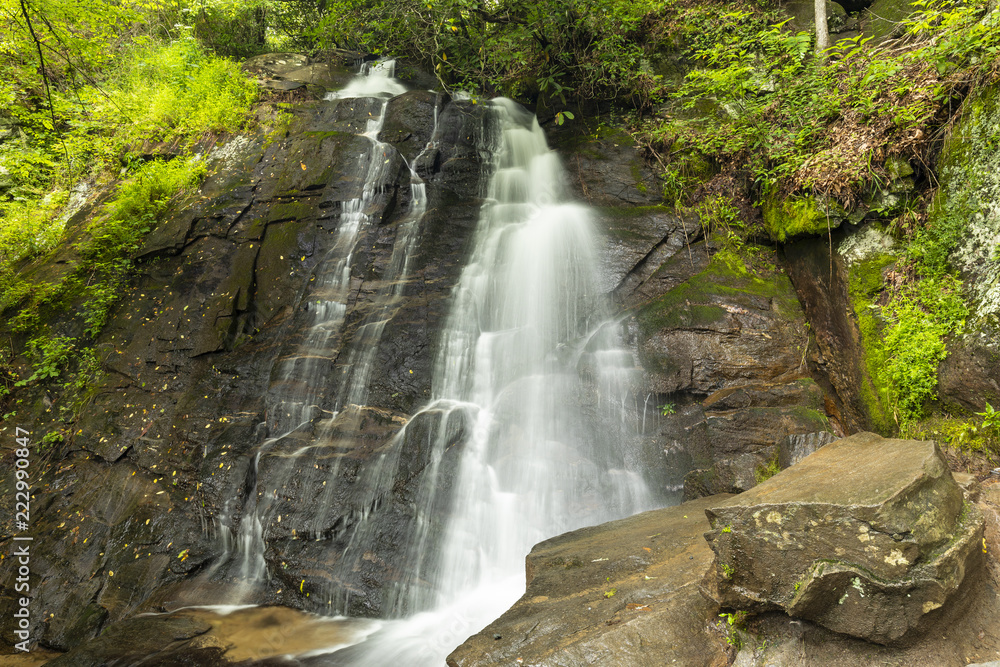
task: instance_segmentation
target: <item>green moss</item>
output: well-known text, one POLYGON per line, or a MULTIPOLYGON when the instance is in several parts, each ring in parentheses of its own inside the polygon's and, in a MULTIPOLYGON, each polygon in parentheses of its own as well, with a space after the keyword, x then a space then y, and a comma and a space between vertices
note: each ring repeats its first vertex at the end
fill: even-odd
POLYGON ((759 484, 774 476, 780 471, 780 467, 778 459, 778 452, 777 449, 767 462, 758 466, 754 471, 754 475, 755 481, 759 484))
POLYGON ((295 220, 312 215, 315 215, 314 210, 309 204, 298 201, 290 202, 277 202, 272 205, 267 217, 267 223, 282 222, 282 221, 295 220))
POLYGON ((707 268, 645 306, 637 313, 637 320, 643 333, 648 335, 667 328, 708 326, 726 319, 726 309, 717 304, 721 300, 736 304, 755 298, 772 300, 779 313, 790 319, 801 317, 801 310, 790 282, 784 274, 775 274, 761 277, 753 272, 735 250, 726 248, 713 255, 707 268))
POLYGON ((903 434, 916 439, 934 440, 943 446, 950 447, 964 452, 993 454, 1000 453, 1000 442, 995 433, 984 427, 980 420, 972 416, 959 416, 935 415, 926 419, 910 424, 903 434))
POLYGON ((302 132, 302 136, 317 138, 321 140, 330 137, 351 137, 355 136, 350 133, 334 130, 329 131, 308 131, 302 132))
POLYGON ((777 242, 783 242, 799 236, 824 234, 832 227, 836 227, 839 223, 831 220, 818 204, 815 198, 811 197, 794 196, 779 200, 772 196, 764 200, 763 215, 766 229, 771 239, 777 242))
POLYGON ((886 372, 886 352, 884 344, 884 335, 887 324, 882 318, 874 302, 884 283, 883 274, 886 268, 894 263, 897 258, 888 254, 878 254, 867 259, 851 263, 848 272, 848 290, 861 336, 860 342, 865 375, 858 390, 866 415, 874 429, 884 435, 891 435, 895 430, 895 423, 892 417, 891 404, 891 382, 886 372))
POLYGON ((638 159, 633 159, 630 164, 631 174, 638 191, 644 194, 647 192, 647 187, 642 176, 641 166, 638 159))

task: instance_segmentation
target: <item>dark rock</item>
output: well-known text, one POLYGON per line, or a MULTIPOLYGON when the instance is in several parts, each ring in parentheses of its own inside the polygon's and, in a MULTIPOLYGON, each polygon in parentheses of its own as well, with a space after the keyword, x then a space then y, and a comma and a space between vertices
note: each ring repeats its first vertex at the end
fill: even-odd
MULTIPOLYGON (((189 589, 216 591, 229 566, 215 561, 223 552, 219 532, 224 514, 237 523, 245 510, 251 463, 266 431, 266 399, 278 359, 293 352, 312 319, 306 307, 315 287, 316 267, 335 241, 343 203, 360 196, 368 139, 358 136, 382 101, 358 98, 293 106, 286 133, 265 139, 239 138, 211 153, 213 169, 198 193, 148 238, 140 256, 141 274, 128 289, 97 344, 108 374, 94 385, 66 443, 46 469, 39 466, 36 499, 33 612, 38 622, 31 635, 47 645, 67 650, 124 618, 175 600, 204 604, 209 595, 191 601, 189 589), (215 567, 216 583, 203 581, 215 567)), ((375 550, 392 571, 359 571, 336 581, 310 570, 334 563, 370 508, 356 476, 383 453, 405 417, 428 398, 436 339, 478 215, 481 159, 477 146, 486 114, 482 105, 440 102, 432 94, 414 93, 407 113, 423 117, 396 120, 394 139, 405 153, 430 142, 436 104, 440 104, 435 150, 417 167, 427 186, 428 208, 399 304, 386 311, 385 334, 376 352, 367 408, 353 425, 336 424, 336 438, 317 449, 319 469, 290 486, 279 510, 291 509, 267 540, 267 568, 284 583, 254 597, 329 613, 329 595, 307 596, 311 584, 336 587, 336 594, 357 600, 360 613, 375 614, 392 606, 393 576, 400 576, 414 515, 411 504, 424 482, 426 450, 411 440, 399 458, 396 489, 383 497, 386 525, 375 550), (327 505, 329 513, 310 523, 302 509, 316 503, 333 463, 341 458, 344 495, 327 505)), ((372 200, 372 225, 357 243, 344 329, 329 342, 333 376, 346 365, 361 325, 376 307, 397 230, 408 211, 410 174, 397 150, 386 148, 387 184, 372 200)), ((277 453, 261 459, 261 485, 276 479, 277 453)), ((0 604, 10 605, 13 587, 9 569, 0 574, 0 604)), ((319 393, 328 407, 337 395, 335 381, 319 393)), ((74 259, 64 251, 58 269, 74 259)), ((5 475, 0 482, 6 490, 14 477, 5 475)))
POLYGON ((713 530, 705 535, 716 554, 716 583, 724 607, 762 611, 780 609, 795 617, 811 620, 835 631, 883 644, 898 641, 923 622, 925 615, 945 605, 969 573, 979 566, 979 546, 983 536, 983 515, 963 497, 935 443, 886 439, 864 432, 827 445, 794 466, 745 493, 706 511, 713 530))
MULTIPOLYGON (((733 268, 719 260, 710 263, 702 270, 641 308, 636 315, 640 360, 650 376, 650 387, 659 394, 683 391, 705 395, 730 387, 753 383, 774 383, 794 378, 806 371, 803 364, 808 336, 801 310, 787 277, 781 274, 761 278, 733 268)), ((697 244, 692 254, 706 254, 704 244, 697 244)), ((670 271, 670 262, 661 267, 661 272, 670 271)))
MULTIPOLYGON (((839 419, 844 430, 850 432, 879 428, 886 424, 877 399, 878 394, 866 369, 861 335, 854 313, 854 307, 848 289, 848 271, 843 256, 824 239, 809 239, 785 246, 783 250, 784 264, 809 323, 816 345, 816 351, 810 356, 810 366, 836 400, 839 419)), ((834 242, 838 246, 842 237, 838 237, 834 242)))
MULTIPOLYGON (((142 617, 131 619, 123 623, 111 626, 98 638, 82 645, 67 653, 47 663, 56 667, 100 667, 110 664, 134 664, 169 648, 177 642, 187 640, 207 632, 211 629, 211 624, 205 621, 186 616, 168 616, 164 617, 142 617)), ((212 650, 212 655, 219 663, 202 662, 199 664, 227 664, 220 659, 224 649, 219 648, 212 650)))
POLYGON ((556 132, 551 143, 562 159, 568 173, 568 184, 577 197, 588 204, 599 207, 638 206, 659 205, 662 200, 661 188, 652 171, 640 154, 632 137, 622 129, 601 123, 597 119, 581 119, 562 132, 556 132))
MULTIPOLYGON (((684 499, 691 499, 718 493, 738 493, 750 489, 781 467, 779 455, 786 438, 799 438, 811 434, 818 438, 832 437, 827 419, 823 411, 823 393, 813 380, 804 378, 792 382, 768 386, 741 386, 720 391, 706 399, 702 405, 685 408, 684 431, 679 431, 666 419, 659 432, 680 451, 693 469, 683 479, 684 499)), ((673 456, 674 465, 682 464, 673 456)))
POLYGON ((418 168, 413 162, 419 154, 425 150, 432 139, 437 119, 436 111, 443 103, 442 94, 418 90, 402 94, 390 100, 385 113, 383 128, 380 134, 380 140, 393 145, 400 152, 408 166, 412 169, 418 168))
POLYGON ((995 407, 1000 407, 1000 347, 998 335, 987 327, 980 327, 979 331, 948 341, 947 355, 939 366, 938 391, 941 401, 960 410, 973 411, 984 411, 987 403, 995 407))

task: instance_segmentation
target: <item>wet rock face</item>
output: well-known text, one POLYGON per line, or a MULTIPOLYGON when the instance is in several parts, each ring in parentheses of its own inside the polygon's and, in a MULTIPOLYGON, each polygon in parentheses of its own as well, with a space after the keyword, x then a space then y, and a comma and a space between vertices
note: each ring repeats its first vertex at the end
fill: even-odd
MULTIPOLYGON (((295 349, 307 321, 316 271, 335 240, 345 202, 360 195, 363 183, 362 157, 372 144, 360 134, 380 102, 362 99, 314 103, 293 108, 287 129, 266 139, 241 138, 215 151, 212 174, 195 197, 148 236, 139 256, 143 271, 97 343, 108 372, 80 414, 72 439, 50 454, 51 467, 38 461, 34 480, 33 639, 63 651, 95 635, 102 626, 143 610, 206 602, 226 571, 207 576, 222 554, 219 520, 227 507, 237 523, 252 486, 251 468, 267 422, 266 399, 277 362, 295 349)), ((288 508, 264 553, 277 584, 260 594, 259 601, 329 612, 327 591, 348 586, 364 614, 382 614, 382 586, 392 578, 383 572, 358 572, 355 580, 334 582, 320 573, 338 557, 369 500, 351 476, 384 453, 400 423, 428 397, 437 336, 479 212, 480 155, 474 143, 483 121, 482 106, 450 102, 431 93, 414 92, 394 101, 385 159, 389 178, 371 202, 372 224, 356 243, 344 329, 330 341, 329 356, 334 375, 345 365, 364 318, 373 312, 400 226, 410 208, 410 166, 427 184, 427 210, 399 302, 388 312, 382 342, 375 352, 366 412, 340 429, 342 439, 281 498, 288 508), (334 460, 347 483, 322 517, 302 509, 313 507, 334 460), (439 120, 437 146, 415 159, 431 139, 436 108, 439 120)), ((394 492, 381 500, 388 514, 386 536, 366 565, 392 569, 412 514, 409 508, 426 464, 418 448, 402 456, 394 492)), ((10 571, 0 574, 0 605, 12 605, 10 571)), ((335 382, 318 390, 319 403, 327 406, 337 391, 335 382)), ((0 621, 5 642, 12 636, 9 616, 0 621)), ((273 473, 262 458, 261 480, 273 473)))
POLYGON ((948 343, 948 354, 939 366, 939 395, 942 401, 961 410, 978 412, 985 409, 987 403, 994 407, 1000 407, 1000 334, 992 327, 980 325, 979 330, 954 339, 948 343))
POLYGON ((711 601, 701 594, 698 587, 712 556, 701 534, 709 527, 703 513, 715 500, 702 499, 666 509, 643 513, 629 518, 567 533, 536 545, 526 559, 527 589, 523 597, 506 613, 456 649, 447 659, 448 667, 519 664, 548 665, 600 664, 642 667, 650 665, 720 666, 728 664, 725 639, 711 624, 717 612, 711 601))
POLYGON ((636 305, 628 330, 646 374, 648 390, 658 411, 647 410, 647 421, 651 421, 667 454, 668 466, 681 472, 686 499, 716 493, 745 491, 756 484, 769 466, 776 470, 779 444, 783 437, 830 431, 823 391, 810 377, 805 361, 811 341, 803 314, 787 277, 781 271, 763 277, 730 266, 706 242, 683 243, 625 298, 636 305))
POLYGON ((777 470, 780 443, 787 436, 832 439, 824 387, 812 381, 807 350, 814 347, 797 294, 772 250, 759 247, 760 257, 773 262, 774 270, 760 275, 743 267, 742 260, 722 253, 714 240, 705 240, 703 227, 696 219, 683 219, 656 198, 657 181, 647 171, 627 137, 591 122, 559 133, 553 139, 569 172, 568 185, 579 199, 593 204, 594 221, 605 237, 602 259, 603 287, 624 316, 625 336, 644 375, 635 388, 646 466, 660 490, 690 499, 716 493, 744 491, 755 485, 766 469, 777 470))
POLYGON ((935 443, 885 439, 870 433, 861 433, 828 445, 777 476, 747 492, 706 511, 713 530, 705 535, 716 555, 715 580, 723 607, 761 611, 778 609, 848 635, 883 644, 898 641, 923 622, 926 615, 944 605, 979 562, 979 547, 983 537, 983 515, 964 497, 935 443))
MULTIPOLYGON (((847 267, 843 256, 832 249, 828 241, 820 239, 812 239, 785 246, 784 251, 785 266, 810 325, 816 344, 809 358, 811 367, 831 391, 837 405, 837 414, 842 425, 848 432, 873 429, 877 421, 873 408, 862 396, 876 393, 865 368, 861 336, 856 319, 853 315, 854 307, 848 292, 847 267)), ((841 242, 838 236, 834 244, 841 242)))
POLYGON ((294 53, 271 53, 255 56, 245 61, 242 66, 243 71, 257 78, 260 87, 274 92, 305 91, 320 99, 325 92, 341 87, 348 82, 358 65, 363 59, 365 54, 335 49, 324 53, 322 57, 314 58, 294 53))

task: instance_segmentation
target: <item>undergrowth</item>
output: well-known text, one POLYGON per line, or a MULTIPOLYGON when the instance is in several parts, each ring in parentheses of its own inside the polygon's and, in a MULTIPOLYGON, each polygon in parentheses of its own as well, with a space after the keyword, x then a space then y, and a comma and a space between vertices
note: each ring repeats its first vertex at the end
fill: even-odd
POLYGON ((800 201, 822 210, 851 211, 865 205, 863 216, 883 221, 897 241, 895 255, 878 260, 867 276, 852 275, 852 292, 872 383, 861 389, 873 425, 887 433, 913 430, 935 405, 938 365, 946 353, 946 341, 964 331, 970 311, 960 272, 951 259, 968 231, 961 216, 934 217, 927 214, 930 197, 904 201, 892 210, 872 203, 872 196, 899 178, 895 163, 911 164, 926 187, 934 188, 934 168, 941 136, 948 131, 968 91, 1000 79, 1000 11, 983 0, 961 3, 918 0, 903 37, 876 45, 864 37, 840 40, 821 58, 814 55, 812 34, 791 32, 771 6, 732 1, 721 7, 677 4, 661 14, 664 26, 683 36, 684 54, 695 66, 670 95, 672 102, 633 127, 634 136, 663 174, 664 198, 720 228, 730 250, 745 253, 757 238, 785 240, 784 235, 765 226, 759 212, 771 201, 800 201))
MULTIPOLYGON (((205 161, 194 154, 196 143, 204 138, 245 129, 258 96, 256 84, 240 71, 239 64, 213 51, 193 36, 215 17, 226 17, 228 34, 216 33, 216 39, 230 39, 229 52, 239 51, 240 30, 257 20, 256 8, 271 4, 269 0, 218 1, 194 11, 183 2, 140 3, 97 0, 85 7, 54 0, 18 4, 0 0, 0 305, 12 334, 3 344, 0 400, 16 386, 43 383, 63 390, 65 404, 84 394, 101 367, 92 346, 134 274, 133 258, 144 237, 205 174, 205 161), (89 198, 112 187, 114 196, 82 217, 73 215, 89 198), (19 354, 29 365, 20 375, 13 369, 19 354), (61 262, 52 265, 58 251, 61 262)), ((264 48, 262 42, 243 51, 264 48)))

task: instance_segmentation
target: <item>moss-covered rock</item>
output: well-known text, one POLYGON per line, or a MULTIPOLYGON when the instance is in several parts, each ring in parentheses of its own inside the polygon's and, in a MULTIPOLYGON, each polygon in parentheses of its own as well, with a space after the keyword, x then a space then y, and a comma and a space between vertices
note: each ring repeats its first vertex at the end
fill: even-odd
MULTIPOLYGON (((723 251, 714 255, 706 268, 640 308, 634 317, 641 340, 639 354, 644 366, 653 376, 652 386, 655 391, 667 393, 682 390, 705 395, 727 387, 756 382, 766 382, 794 372, 801 364, 803 347, 808 339, 799 305, 787 277, 779 273, 759 276, 749 270, 741 258, 731 251, 723 251)), ((694 246, 693 254, 706 253, 704 243, 694 246)), ((660 269, 670 271, 670 262, 660 269)))
POLYGON ((1000 84, 980 91, 962 105, 962 113, 943 149, 939 162, 940 187, 929 212, 929 228, 936 230, 932 242, 936 241, 941 251, 950 253, 948 260, 962 272, 977 319, 996 319, 1000 314, 1000 256, 996 251, 1000 243, 1000 152, 996 150, 997 138, 1000 134, 1000 84))
POLYGON ((896 262, 896 257, 886 250, 886 237, 872 228, 867 234, 858 235, 863 241, 853 244, 851 236, 838 248, 847 266, 848 293, 859 334, 858 340, 864 372, 856 389, 863 403, 866 415, 874 427, 880 432, 887 435, 893 432, 895 427, 890 396, 891 383, 885 367, 887 352, 883 343, 886 324, 874 303, 884 286, 884 271, 896 262))
MULTIPOLYGON (((790 0, 781 4, 781 10, 792 18, 784 26, 786 30, 793 32, 815 32, 815 9, 813 0, 790 0)), ((857 25, 857 20, 849 16, 844 4, 827 0, 826 4, 828 31, 832 35, 855 29, 857 25)))
POLYGON ((783 243, 797 237, 824 234, 829 230, 840 226, 840 217, 831 215, 829 208, 822 205, 816 197, 809 195, 797 195, 784 198, 770 196, 764 201, 763 212, 765 227, 771 240, 783 243))

